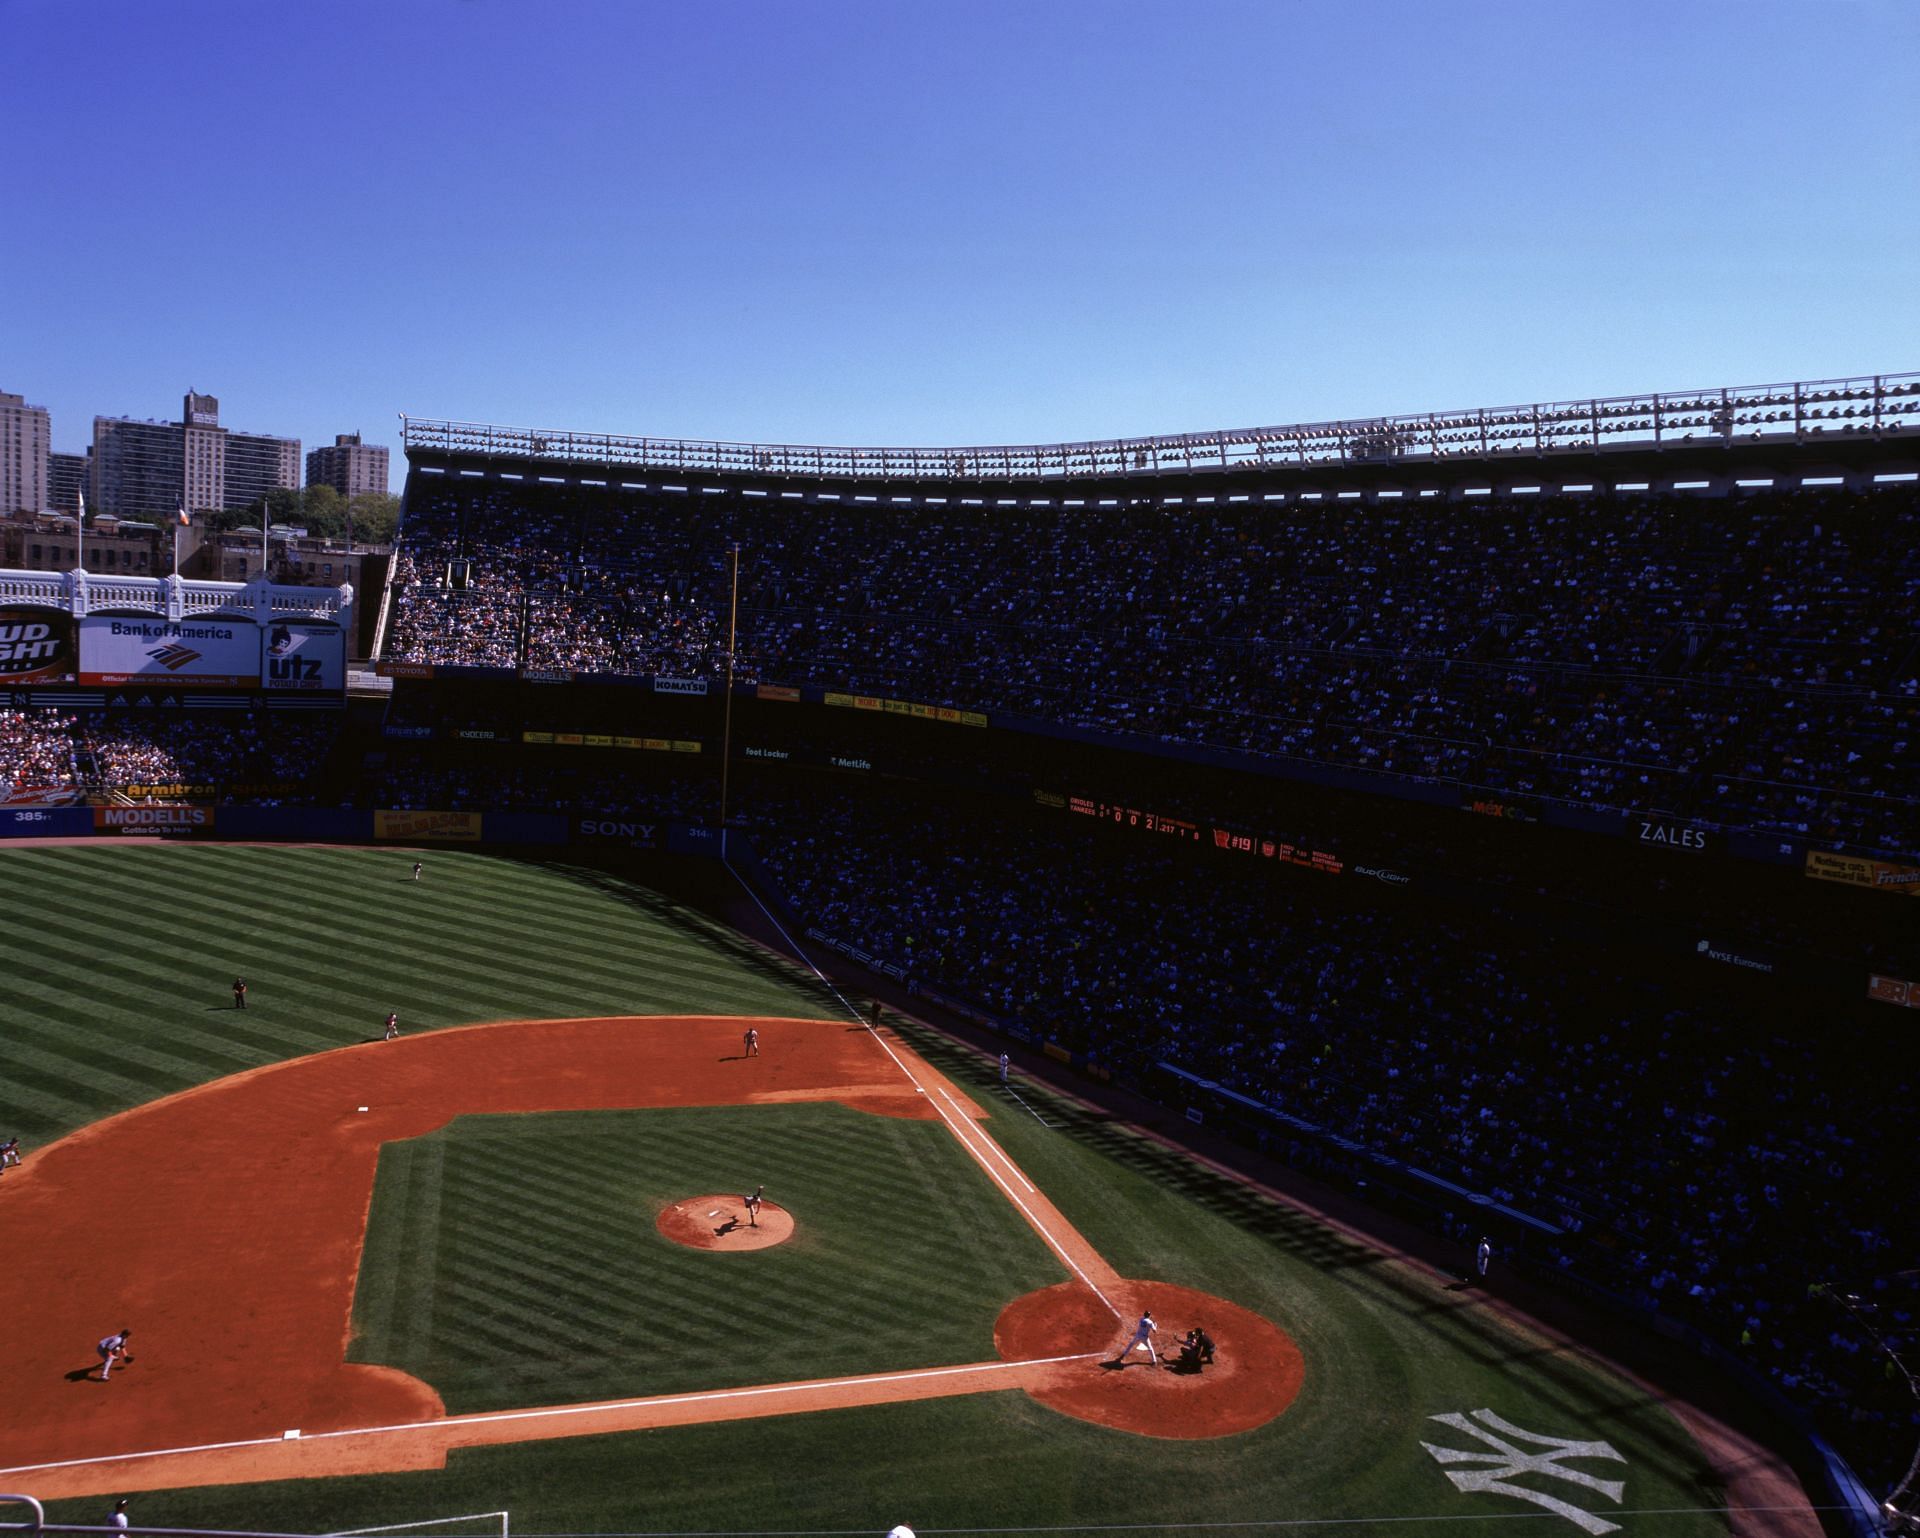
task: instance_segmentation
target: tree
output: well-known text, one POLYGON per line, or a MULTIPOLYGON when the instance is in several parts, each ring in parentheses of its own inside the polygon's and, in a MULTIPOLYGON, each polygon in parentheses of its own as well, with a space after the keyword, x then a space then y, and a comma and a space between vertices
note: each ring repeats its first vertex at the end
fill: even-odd
POLYGON ((399 518, 400 500, 388 493, 369 492, 354 497, 349 505, 354 541, 372 544, 390 544, 395 537, 399 518))
POLYGON ((313 537, 330 539, 344 535, 346 520, 346 499, 330 484, 309 485, 302 494, 297 524, 305 527, 313 537))

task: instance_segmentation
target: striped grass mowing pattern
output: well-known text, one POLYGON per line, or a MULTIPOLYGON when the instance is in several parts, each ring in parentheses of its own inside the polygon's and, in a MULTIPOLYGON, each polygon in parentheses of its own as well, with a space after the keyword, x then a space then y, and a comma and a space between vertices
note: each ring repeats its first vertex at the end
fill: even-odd
POLYGON ((829 994, 783 971, 721 926, 652 892, 588 868, 526 864, 456 851, 427 852, 424 880, 410 881, 411 850, 141 844, 0 848, 10 918, 0 937, 0 1137, 17 1131, 31 1147, 116 1111, 243 1069, 369 1038, 392 1009, 406 1031, 487 1019, 665 1013, 821 1015, 839 1010, 829 994), (230 988, 236 974, 248 980, 248 1010, 234 1010, 230 988))
POLYGON ((398 1366, 433 1384, 454 1412, 687 1391, 994 1359, 992 1324, 1003 1306, 1021 1293, 1066 1279, 1068 1275, 941 1124, 866 1115, 832 1103, 463 1118, 432 1134, 383 1147, 356 1299, 353 1359, 398 1366), (690 1195, 748 1189, 759 1183, 796 1218, 795 1237, 773 1249, 733 1253, 699 1252, 661 1238, 653 1220, 668 1203, 690 1195))

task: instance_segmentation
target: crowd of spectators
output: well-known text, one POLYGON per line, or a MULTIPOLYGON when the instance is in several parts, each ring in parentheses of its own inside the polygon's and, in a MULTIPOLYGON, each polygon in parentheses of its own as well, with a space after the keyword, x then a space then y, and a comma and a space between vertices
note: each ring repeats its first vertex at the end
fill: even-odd
POLYGON ((708 773, 643 773, 635 765, 619 769, 544 761, 555 749, 502 750, 492 762, 470 753, 458 756, 390 752, 379 769, 368 777, 359 799, 369 807, 412 810, 554 812, 581 817, 630 817, 710 826, 718 817, 718 778, 708 773))
POLYGON ((293 718, 222 713, 212 718, 140 716, 111 712, 72 713, 0 711, 0 795, 16 800, 60 801, 83 791, 146 800, 203 799, 213 794, 230 803, 309 804, 321 794, 316 775, 339 730, 339 722, 326 714, 293 718))
MULTIPOLYGON (((1530 1244, 1537 1260, 1693 1324, 1827 1418, 1867 1463, 1912 1452, 1912 1409, 1860 1332, 1815 1288, 1833 1283, 1882 1306, 1882 1327, 1909 1335, 1920 1323, 1920 1293, 1896 1276, 1920 1251, 1920 1197, 1911 1180, 1908 1128, 1919 1082, 1911 1058, 1807 1029, 1803 1003, 1702 959, 1691 973, 1614 946, 1581 944, 1497 892, 1481 908, 1382 899, 1367 883, 1284 868, 1243 872, 1200 850, 1139 841, 1118 857, 1076 818, 970 813, 925 798, 889 799, 866 786, 859 795, 756 796, 757 843, 774 880, 803 921, 904 968, 909 977, 1144 1082, 1165 1062, 1559 1226, 1562 1236, 1530 1244)), ((1351 1164, 1349 1157, 1274 1122, 1270 1151, 1310 1168, 1351 1164)))
POLYGON ((0 709, 0 801, 45 801, 70 797, 76 783, 72 732, 74 716, 52 712, 0 709))
POLYGON ((217 793, 224 801, 260 804, 309 804, 316 796, 315 773, 338 731, 338 721, 326 716, 290 719, 231 717, 212 723, 197 720, 100 714, 80 723, 78 757, 89 779, 104 791, 128 793, 144 799, 170 799, 173 795, 217 793))
POLYGON ((978 508, 782 501, 415 478, 410 486, 387 656, 446 663, 717 677, 726 671, 732 545, 741 546, 738 678, 881 694, 1517 796, 1671 816, 1845 847, 1912 853, 1920 818, 1920 503, 1914 491, 1762 493, 1737 500, 1531 498, 1469 503, 978 508))

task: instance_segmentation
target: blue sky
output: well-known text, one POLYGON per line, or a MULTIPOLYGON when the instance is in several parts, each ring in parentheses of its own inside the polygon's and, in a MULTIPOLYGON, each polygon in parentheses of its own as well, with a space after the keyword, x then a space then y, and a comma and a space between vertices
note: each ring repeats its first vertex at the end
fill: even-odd
POLYGON ((0 0, 8 211, 0 236, 0 386, 51 408, 56 449, 83 449, 95 415, 174 416, 188 386, 220 395, 227 425, 327 442, 339 430, 397 443, 397 413, 596 430, 792 442, 919 444, 1031 442, 1920 368, 1920 7, 1907 0, 1405 3, 718 0, 609 3, 0 0))

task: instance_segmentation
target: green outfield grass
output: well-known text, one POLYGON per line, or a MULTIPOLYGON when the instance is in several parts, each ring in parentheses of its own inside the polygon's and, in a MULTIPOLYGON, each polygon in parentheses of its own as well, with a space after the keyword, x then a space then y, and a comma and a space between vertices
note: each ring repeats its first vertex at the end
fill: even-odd
POLYGON ((401 1367, 434 1385, 453 1413, 729 1387, 995 1359, 993 1321, 1012 1296, 1068 1279, 1068 1273, 940 1123, 865 1115, 834 1104, 466 1117, 431 1135, 384 1147, 356 1297, 353 1359, 401 1367), (762 1181, 802 1222, 791 1242, 757 1253, 697 1252, 661 1237, 653 1217, 684 1196, 750 1188, 762 1181))
MULTIPOLYGON (((1718 1492, 1690 1438, 1648 1396, 1578 1356, 1504 1326, 1474 1299, 1040 1089, 1022 1086, 1050 1128, 1000 1096, 984 1059, 916 1029, 914 1042, 993 1111, 989 1130, 1120 1271, 1222 1294, 1281 1323, 1303 1348, 1307 1379, 1291 1411, 1258 1431, 1205 1443, 1146 1439, 1071 1421, 1012 1393, 460 1452, 439 1472, 156 1493, 133 1499, 136 1523, 316 1532, 508 1507, 517 1532, 881 1533, 899 1521, 923 1530, 1350 1521, 1349 1531, 1576 1535, 1567 1520, 1506 1496, 1457 1492, 1421 1442, 1476 1445, 1429 1417, 1486 1408, 1531 1432, 1608 1441, 1626 1461, 1583 1467, 1626 1484, 1621 1505, 1538 1474, 1520 1478, 1650 1538, 1725 1534, 1718 1492)), ((811 1375, 860 1330, 928 1363, 976 1358, 995 1303, 1057 1277, 1057 1268, 932 1124, 892 1123, 833 1107, 782 1107, 467 1119, 384 1154, 357 1314, 364 1353, 419 1371, 461 1405, 580 1398, 694 1382, 687 1359, 597 1360, 595 1346, 616 1331, 615 1358, 659 1330, 717 1341, 731 1317, 751 1371, 715 1345, 710 1386, 811 1375), (844 1277, 800 1243, 750 1254, 700 1255, 654 1246, 632 1222, 612 1263, 582 1263, 596 1236, 635 1206, 688 1191, 784 1177, 738 1167, 764 1155, 792 1168, 844 1277), (894 1192, 960 1192, 928 1245, 861 1228, 874 1180, 894 1192)), ((379 991, 412 978, 418 1022, 653 1009, 827 1014, 832 1002, 666 903, 547 869, 435 854, 419 893, 404 890, 407 858, 382 852, 153 848, 0 852, 0 868, 74 928, 55 992, 36 935, 28 941, 29 990, 0 1004, 8 1115, 38 1106, 48 1126, 70 1125, 231 1068, 362 1037, 387 1006, 379 991), (227 982, 242 968, 259 991, 256 1011, 220 1012, 227 982), (15 1020, 31 1025, 29 1077, 14 1085, 15 1020), (299 962, 268 963, 300 931, 299 962), (85 1006, 109 982, 110 1019, 85 1006), (226 959, 253 944, 258 963, 226 959)), ((102 1521, 107 1501, 57 1503, 57 1520, 102 1521)), ((16 923, 6 959, 24 954, 16 923)))
POLYGON ((396 1009, 406 1031, 492 1019, 663 1013, 819 1015, 839 1007, 811 978, 773 968, 763 955, 699 914, 594 869, 516 863, 457 851, 426 853, 424 880, 411 882, 412 850, 178 845, 140 841, 96 847, 0 848, 9 919, 0 932, 0 1132, 22 1134, 27 1149, 105 1115, 240 1070, 365 1039, 396 1009), (249 1009, 232 1009, 231 981, 247 978, 249 1009))

